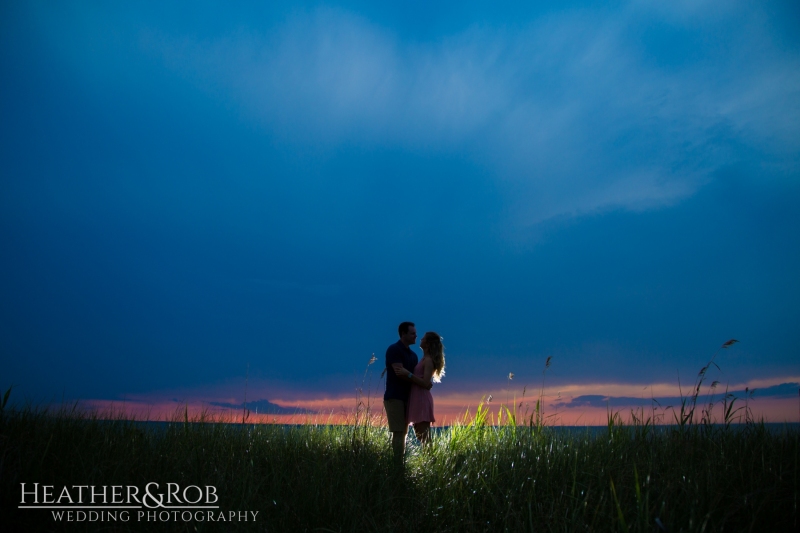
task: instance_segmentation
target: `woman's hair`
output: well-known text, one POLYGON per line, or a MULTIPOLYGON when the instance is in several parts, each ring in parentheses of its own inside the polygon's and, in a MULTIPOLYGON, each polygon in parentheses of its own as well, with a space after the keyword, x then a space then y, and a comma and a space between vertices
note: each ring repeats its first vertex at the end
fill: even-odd
POLYGON ((432 381, 436 383, 440 382, 445 373, 445 365, 444 348, 441 337, 435 332, 430 331, 425 333, 424 338, 426 342, 428 355, 432 358, 434 366, 434 371, 432 377, 432 381))

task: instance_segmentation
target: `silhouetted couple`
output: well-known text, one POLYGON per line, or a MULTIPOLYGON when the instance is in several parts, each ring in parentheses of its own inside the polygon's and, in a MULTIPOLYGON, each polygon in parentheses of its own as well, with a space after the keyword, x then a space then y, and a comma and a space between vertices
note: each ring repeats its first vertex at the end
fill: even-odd
POLYGON ((410 346, 416 343, 417 335, 415 324, 411 322, 402 322, 397 329, 401 339, 386 350, 386 388, 384 396, 384 403, 389 429, 392 434, 392 446, 395 459, 401 465, 403 461, 408 426, 412 423, 418 440, 424 445, 430 440, 430 426, 435 421, 432 395, 430 391, 433 383, 439 382, 444 373, 444 348, 441 337, 437 333, 430 331, 425 333, 419 345, 424 354, 421 362, 410 346))

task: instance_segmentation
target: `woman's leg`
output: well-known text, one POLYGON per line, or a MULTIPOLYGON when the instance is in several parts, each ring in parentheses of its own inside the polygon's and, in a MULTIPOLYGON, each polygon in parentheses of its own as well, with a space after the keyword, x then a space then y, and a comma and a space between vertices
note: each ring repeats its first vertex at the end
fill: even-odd
POLYGON ((414 429, 416 436, 420 443, 424 445, 429 442, 430 434, 430 422, 419 422, 414 424, 414 429))

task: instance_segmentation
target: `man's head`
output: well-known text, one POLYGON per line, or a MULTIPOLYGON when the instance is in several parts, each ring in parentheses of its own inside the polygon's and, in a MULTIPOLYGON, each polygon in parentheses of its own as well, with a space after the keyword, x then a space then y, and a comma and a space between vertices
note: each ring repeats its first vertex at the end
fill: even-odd
POLYGON ((415 326, 413 322, 402 322, 398 328, 398 332, 401 340, 407 347, 416 343, 417 334, 415 326))

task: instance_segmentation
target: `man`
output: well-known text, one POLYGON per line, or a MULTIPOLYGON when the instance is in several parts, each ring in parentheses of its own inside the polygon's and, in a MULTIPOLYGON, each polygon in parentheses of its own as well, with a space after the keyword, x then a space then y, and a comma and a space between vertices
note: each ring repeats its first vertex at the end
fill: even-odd
POLYGON ((410 349, 411 345, 415 344, 417 336, 415 325, 411 322, 402 322, 397 329, 401 340, 389 346, 386 352, 386 388, 384 396, 384 403, 389 429, 392 434, 392 446, 395 460, 399 465, 403 463, 406 436, 408 428, 406 421, 406 409, 413 376, 413 371, 418 362, 418 355, 410 349), (399 374, 395 372, 395 367, 401 367, 408 372, 399 374))

